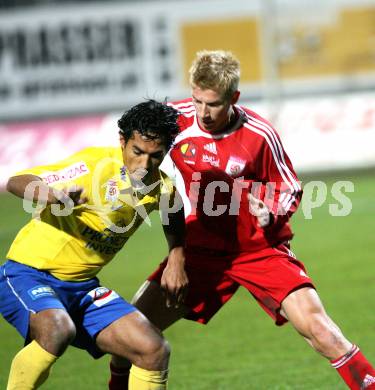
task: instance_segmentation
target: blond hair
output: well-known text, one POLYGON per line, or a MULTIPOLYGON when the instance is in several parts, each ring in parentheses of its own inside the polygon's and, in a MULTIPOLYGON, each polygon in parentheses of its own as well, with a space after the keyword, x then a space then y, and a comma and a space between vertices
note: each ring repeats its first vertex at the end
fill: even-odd
POLYGON ((199 52, 198 51, 189 71, 190 77, 189 81, 192 86, 196 86, 202 89, 211 89, 219 93, 224 99, 230 99, 238 88, 240 76, 240 65, 238 61, 231 52, 219 50, 213 51, 204 50, 199 52))

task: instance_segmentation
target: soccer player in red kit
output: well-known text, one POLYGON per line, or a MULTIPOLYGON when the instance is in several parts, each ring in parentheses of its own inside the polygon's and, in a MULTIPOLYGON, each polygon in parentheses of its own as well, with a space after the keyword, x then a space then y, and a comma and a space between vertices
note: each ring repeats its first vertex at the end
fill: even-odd
MULTIPOLYGON (((230 52, 216 51, 203 51, 198 53, 190 70, 191 98, 170 104, 180 112, 179 122, 180 132, 164 164, 173 168, 177 187, 184 200, 187 230, 185 263, 164 261, 134 297, 134 304, 162 331, 182 317, 205 323, 231 298, 240 285, 246 288, 279 326, 289 321, 314 349, 331 362, 350 389, 375 389, 375 371, 356 345, 348 341, 326 313, 312 282, 303 265, 290 250, 289 243, 293 236, 288 221, 297 208, 301 199, 302 190, 292 165, 284 150, 279 137, 271 124, 251 110, 237 104, 240 93, 238 89, 240 70, 239 63, 230 52)), ((111 364, 112 372, 112 389, 126 389, 119 378, 126 378, 126 362, 114 359, 111 364)))

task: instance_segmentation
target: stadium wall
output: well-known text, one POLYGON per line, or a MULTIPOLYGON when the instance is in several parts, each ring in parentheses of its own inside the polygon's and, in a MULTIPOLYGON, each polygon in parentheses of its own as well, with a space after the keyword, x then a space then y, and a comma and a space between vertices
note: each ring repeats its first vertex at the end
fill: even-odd
MULTIPOLYGON (((263 103, 254 104, 250 101, 241 102, 271 120, 279 132, 285 147, 292 160, 297 171, 303 173, 339 169, 375 167, 375 155, 373 147, 375 143, 375 94, 353 94, 339 97, 327 97, 327 96, 284 101, 278 108, 275 115, 271 115, 274 108, 263 103)), ((0 188, 3 188, 8 177, 17 171, 34 166, 50 163, 62 159, 87 146, 95 146, 118 145, 117 120, 121 115, 121 111, 108 114, 91 116, 5 124, 0 126, 0 188)))
POLYGON ((242 96, 252 99, 283 98, 298 94, 341 92, 375 88, 375 59, 374 50, 375 0, 256 0, 252 1, 234 0, 188 0, 178 3, 165 0, 154 2, 98 2, 85 5, 67 4, 7 11, 0 14, 0 120, 13 120, 110 111, 132 105, 144 96, 176 99, 188 94, 187 71, 196 51, 203 49, 221 49, 233 51, 242 63, 242 96))

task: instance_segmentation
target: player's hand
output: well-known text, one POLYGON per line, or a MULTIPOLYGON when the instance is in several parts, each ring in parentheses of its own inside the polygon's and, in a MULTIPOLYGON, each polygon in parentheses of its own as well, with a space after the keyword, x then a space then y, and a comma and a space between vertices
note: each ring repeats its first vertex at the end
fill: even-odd
POLYGON ((73 186, 71 187, 65 188, 60 191, 58 191, 54 192, 55 196, 58 201, 58 203, 62 203, 68 207, 73 207, 87 203, 88 199, 83 193, 85 188, 77 186, 73 186))
POLYGON ((162 275, 161 280, 161 287, 164 291, 166 296, 166 303, 167 307, 173 307, 178 308, 184 301, 187 293, 188 283, 188 278, 184 267, 185 261, 184 253, 183 248, 175 248, 170 251, 167 265, 162 275))
POLYGON ((76 186, 67 189, 64 191, 68 197, 69 195, 70 199, 72 199, 74 206, 81 205, 85 203, 87 203, 88 199, 87 197, 83 195, 84 189, 85 188, 76 186))
POLYGON ((268 208, 262 200, 258 199, 255 197, 250 193, 249 192, 248 197, 250 204, 250 210, 253 216, 257 217, 259 227, 263 228, 266 227, 270 224, 271 220, 271 214, 268 208))

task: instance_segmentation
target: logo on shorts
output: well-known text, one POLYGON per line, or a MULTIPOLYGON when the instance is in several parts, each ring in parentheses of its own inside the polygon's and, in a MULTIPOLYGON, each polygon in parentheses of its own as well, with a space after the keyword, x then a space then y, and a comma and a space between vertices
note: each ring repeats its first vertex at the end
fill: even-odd
POLYGON ((105 287, 99 287, 95 289, 89 292, 91 293, 88 293, 92 296, 93 300, 96 300, 101 299, 109 295, 109 294, 113 291, 105 287))
POLYGON ((94 305, 98 307, 100 307, 109 302, 117 298, 119 298, 119 295, 115 292, 105 287, 98 287, 88 292, 88 294, 92 300, 94 305))
POLYGON ((47 286, 37 286, 28 290, 28 293, 34 301, 35 300, 43 297, 50 296, 56 296, 56 294, 54 290, 51 287, 47 286))

